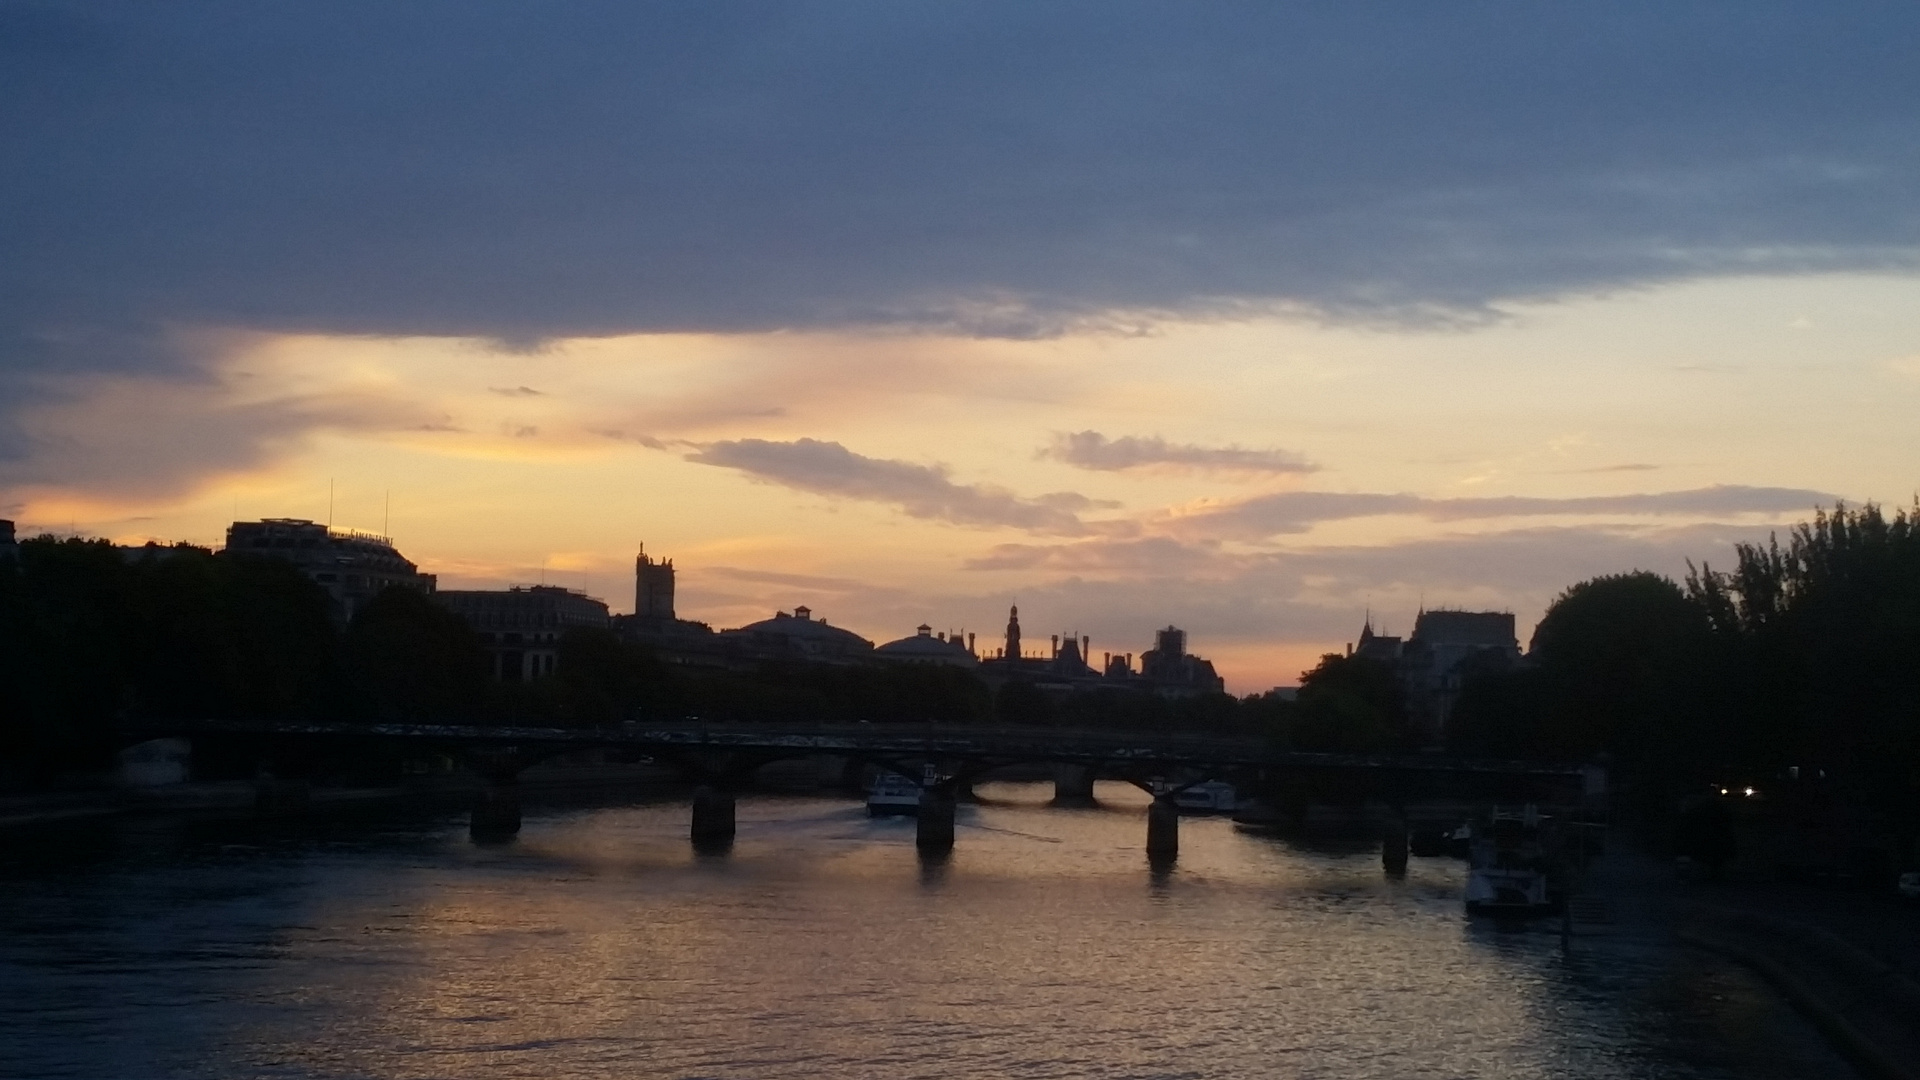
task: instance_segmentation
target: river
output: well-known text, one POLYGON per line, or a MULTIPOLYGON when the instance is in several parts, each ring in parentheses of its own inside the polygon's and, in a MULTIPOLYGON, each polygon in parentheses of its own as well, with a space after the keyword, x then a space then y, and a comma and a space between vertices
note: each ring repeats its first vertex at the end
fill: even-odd
POLYGON ((1245 832, 1220 819, 1185 819, 1178 863, 1155 871, 1143 857, 1144 796, 1104 783, 1096 809, 1051 809, 1048 785, 994 784, 960 814, 957 848, 940 863, 917 857, 911 820, 872 820, 849 798, 743 796, 738 841, 728 855, 696 855, 687 843, 685 802, 530 808, 521 836, 506 845, 473 845, 461 814, 417 808, 272 821, 159 818, 16 830, 0 840, 0 1075, 23 1077, 568 1078, 916 1078, 999 1077, 1655 1078, 1852 1076, 1792 1014, 1744 972, 1628 929, 1561 949, 1556 924, 1500 925, 1462 915, 1460 863, 1416 858, 1403 880, 1383 876, 1375 844, 1292 841, 1245 832))

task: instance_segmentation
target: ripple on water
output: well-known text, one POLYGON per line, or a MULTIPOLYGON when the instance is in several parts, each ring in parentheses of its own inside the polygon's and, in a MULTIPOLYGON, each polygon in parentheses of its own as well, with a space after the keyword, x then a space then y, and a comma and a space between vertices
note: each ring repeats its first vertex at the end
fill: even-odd
POLYGON ((1417 859, 1405 880, 1384 879, 1368 845, 1295 846, 1211 820, 1183 821, 1179 863, 1159 873, 1142 857, 1142 807, 1051 810, 1040 786, 1000 785, 989 804, 963 808, 952 858, 925 865, 914 854, 912 822, 869 819, 850 802, 799 798, 742 799, 739 840, 727 857, 698 856, 688 848, 684 806, 667 804, 531 814, 517 843, 476 849, 456 817, 298 827, 226 823, 13 849, 0 908, 0 1048, 32 1076, 303 1077, 1146 1077, 1728 1077, 1839 1068, 1774 1001, 1738 974, 1665 947, 1634 942, 1560 957, 1553 933, 1467 922, 1460 911, 1458 864, 1417 859))

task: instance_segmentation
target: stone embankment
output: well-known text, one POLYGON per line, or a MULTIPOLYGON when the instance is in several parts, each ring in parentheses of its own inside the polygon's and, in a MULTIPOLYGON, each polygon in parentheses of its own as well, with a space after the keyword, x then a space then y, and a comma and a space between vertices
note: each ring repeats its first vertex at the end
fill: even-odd
POLYGON ((1920 935, 1920 907, 1900 905, 1892 896, 1866 889, 1779 884, 1752 870, 1725 884, 1683 880, 1672 864, 1636 849, 1627 838, 1616 836, 1608 851, 1577 876, 1564 927, 1569 947, 1578 951, 1635 941, 1646 945, 1675 941, 1724 957, 1757 974, 1801 1014, 1860 1075, 1874 1080, 1920 1080, 1920 935))
POLYGON ((1763 911, 1698 902, 1684 902, 1677 907, 1676 932, 1683 941, 1726 955, 1757 971, 1824 1033, 1861 1073, 1876 1080, 1920 1080, 1920 987, 1886 960, 1820 926, 1763 911))
POLYGON ((185 783, 146 788, 100 785, 0 796, 0 828, 141 813, 178 813, 217 812, 252 808, 255 798, 255 784, 245 781, 185 783))

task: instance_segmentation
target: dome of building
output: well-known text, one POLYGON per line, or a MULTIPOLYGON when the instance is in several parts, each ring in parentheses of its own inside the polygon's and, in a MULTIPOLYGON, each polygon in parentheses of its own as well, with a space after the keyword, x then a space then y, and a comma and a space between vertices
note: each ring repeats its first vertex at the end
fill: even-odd
POLYGON ((915 635, 882 644, 875 649, 876 658, 892 662, 942 664, 971 668, 977 666, 978 660, 965 646, 957 634, 950 637, 934 635, 929 625, 922 624, 915 635))
POLYGON ((778 612, 771 618, 723 632, 722 637, 745 642, 756 652, 764 654, 785 654, 805 658, 843 658, 869 653, 874 648, 871 642, 855 633, 812 618, 810 609, 800 605, 792 613, 778 612))

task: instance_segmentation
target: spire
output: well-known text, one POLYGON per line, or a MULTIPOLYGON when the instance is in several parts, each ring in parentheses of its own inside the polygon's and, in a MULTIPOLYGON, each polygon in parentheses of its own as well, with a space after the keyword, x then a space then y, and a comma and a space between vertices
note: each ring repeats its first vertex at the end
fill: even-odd
POLYGON ((1010 616, 1006 631, 1006 644, 1005 655, 1010 659, 1016 660, 1020 658, 1021 631, 1019 626, 1017 605, 1012 605, 1010 609, 1010 616))

